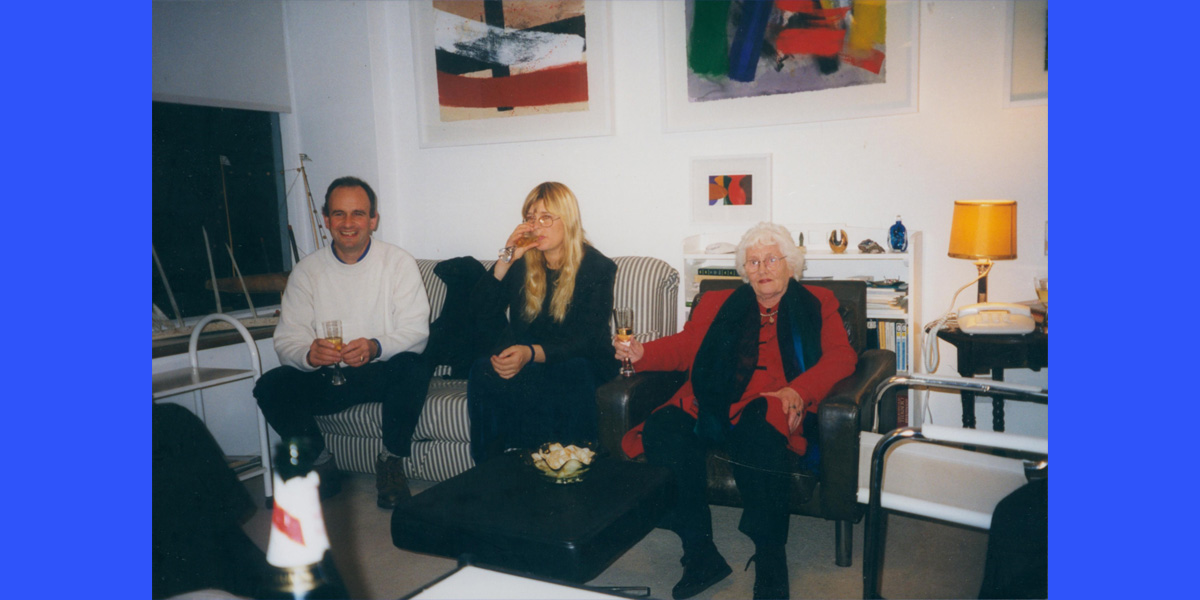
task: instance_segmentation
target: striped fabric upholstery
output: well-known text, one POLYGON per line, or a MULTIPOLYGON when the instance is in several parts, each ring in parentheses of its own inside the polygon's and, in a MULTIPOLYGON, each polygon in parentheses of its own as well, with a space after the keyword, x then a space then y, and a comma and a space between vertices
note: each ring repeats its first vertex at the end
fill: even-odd
MULTIPOLYGON (((466 393, 467 381, 444 379, 450 372, 449 366, 441 365, 435 371, 423 411, 414 432, 411 456, 404 460, 406 476, 417 480, 443 481, 474 466, 469 451, 469 422, 466 393)), ((635 315, 635 333, 640 340, 647 341, 676 333, 679 273, 666 262, 654 258, 626 256, 613 258, 618 267, 614 293, 614 305, 633 308, 635 315)), ((382 450, 382 403, 366 403, 337 413, 316 418, 330 451, 334 454, 339 469, 374 474, 376 457, 382 450)), ((437 260, 417 259, 418 265, 431 306, 431 322, 439 316, 446 299, 447 287, 434 273, 437 260)), ((495 261, 481 261, 489 269, 495 261)))
POLYGON ((664 261, 652 257, 622 256, 613 258, 618 268, 614 290, 614 307, 628 307, 634 310, 634 332, 639 341, 645 342, 676 333, 677 329, 678 290, 679 278, 678 272, 664 261))

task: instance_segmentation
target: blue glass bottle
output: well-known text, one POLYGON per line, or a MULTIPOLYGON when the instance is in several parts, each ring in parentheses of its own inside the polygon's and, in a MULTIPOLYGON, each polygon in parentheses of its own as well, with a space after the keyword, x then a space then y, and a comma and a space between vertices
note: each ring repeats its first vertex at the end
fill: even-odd
POLYGON ((907 234, 905 226, 901 223, 901 219, 898 214, 896 221, 890 228, 888 241, 892 252, 901 253, 906 251, 907 247, 907 234))

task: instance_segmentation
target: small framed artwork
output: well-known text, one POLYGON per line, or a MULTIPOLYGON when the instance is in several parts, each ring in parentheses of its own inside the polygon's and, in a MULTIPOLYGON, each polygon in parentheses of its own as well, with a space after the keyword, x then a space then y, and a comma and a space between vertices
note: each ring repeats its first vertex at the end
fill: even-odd
POLYGON ((1004 103, 1006 107, 1048 105, 1048 0, 1012 0, 1008 7, 1007 62, 1004 103))
POLYGON ((691 165, 692 221, 700 223, 725 222, 746 222, 753 223, 771 220, 772 181, 771 176, 771 154, 701 158, 693 159, 691 165))
POLYGON ((410 3, 419 139, 422 148, 612 135, 614 131, 609 16, 609 4, 598 0, 571 0, 468 2, 445 0, 423 0, 410 3))

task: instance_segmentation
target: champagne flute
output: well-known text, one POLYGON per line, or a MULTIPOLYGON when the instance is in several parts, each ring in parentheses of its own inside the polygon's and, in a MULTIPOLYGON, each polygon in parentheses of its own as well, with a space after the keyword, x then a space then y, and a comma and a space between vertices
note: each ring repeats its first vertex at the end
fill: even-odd
MULTIPOLYGON (((334 344, 336 349, 340 351, 343 346, 341 320, 331 320, 323 322, 324 335, 324 339, 334 344)), ((338 386, 343 385, 346 381, 340 367, 340 363, 335 362, 332 366, 333 370, 331 381, 332 385, 338 386)))
MULTIPOLYGON (((615 308, 613 312, 616 331, 616 335, 617 341, 628 346, 633 339, 633 308, 615 308)), ((630 359, 625 357, 621 370, 621 375, 625 377, 633 376, 634 372, 630 359)))

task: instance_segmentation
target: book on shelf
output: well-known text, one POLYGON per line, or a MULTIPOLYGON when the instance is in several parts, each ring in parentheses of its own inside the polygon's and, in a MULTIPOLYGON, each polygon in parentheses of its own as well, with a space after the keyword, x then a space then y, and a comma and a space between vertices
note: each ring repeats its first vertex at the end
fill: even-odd
POLYGON ((737 269, 732 267, 701 267, 696 270, 697 275, 733 276, 741 277, 737 274, 737 269))
POLYGON ((908 419, 909 408, 908 393, 907 389, 901 389, 896 393, 897 428, 909 427, 909 417, 908 419))
POLYGON ((905 321, 877 319, 867 319, 867 339, 866 349, 872 349, 879 348, 893 351, 896 356, 896 371, 907 371, 909 367, 909 358, 910 340, 908 334, 908 325, 905 321))

